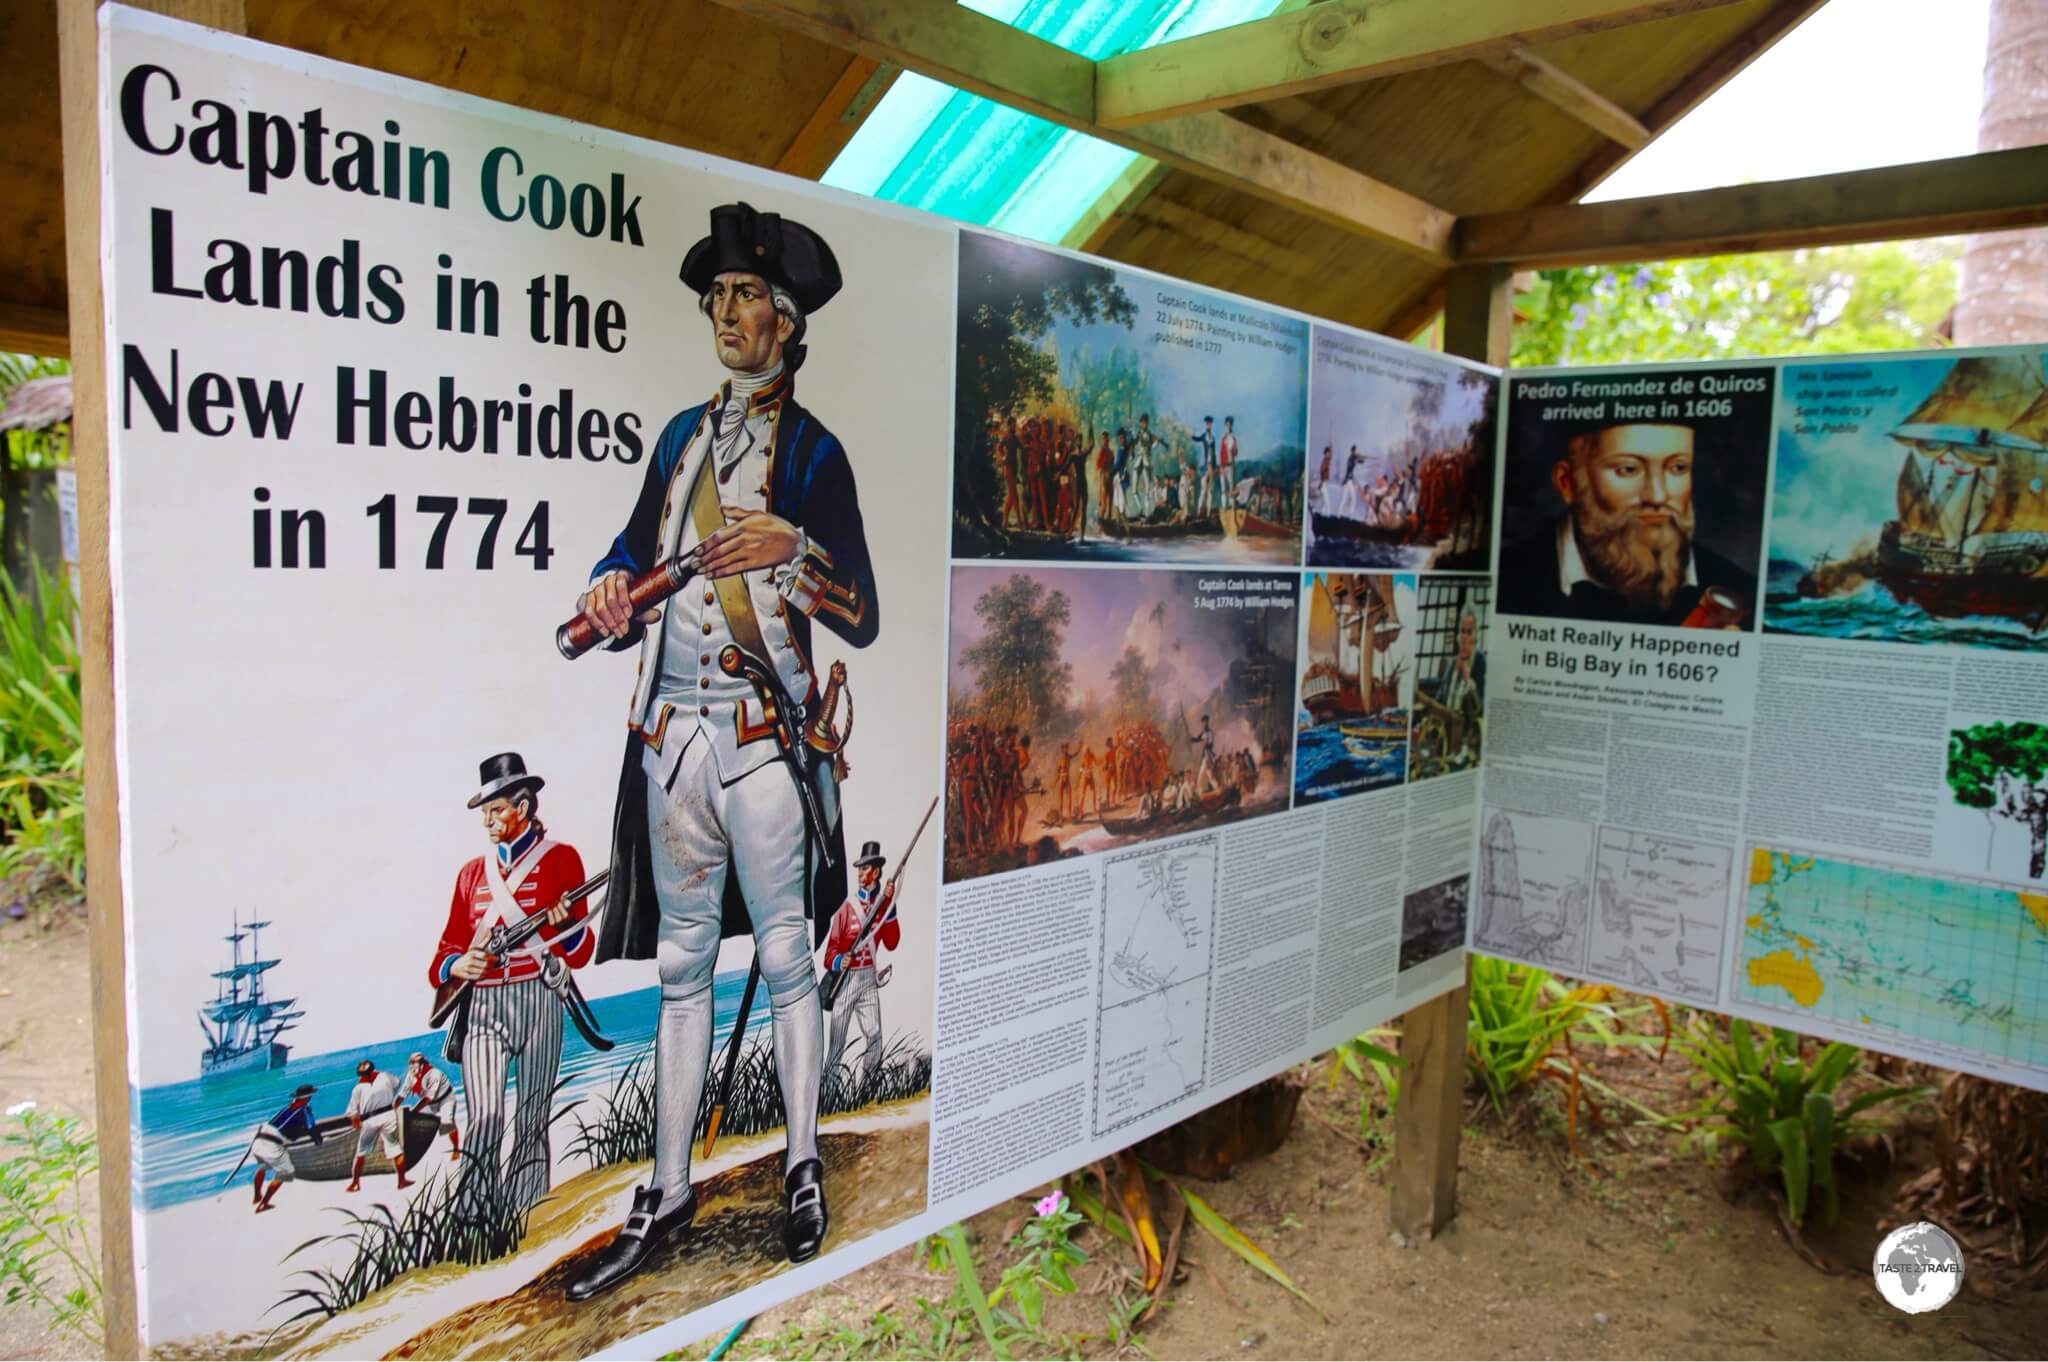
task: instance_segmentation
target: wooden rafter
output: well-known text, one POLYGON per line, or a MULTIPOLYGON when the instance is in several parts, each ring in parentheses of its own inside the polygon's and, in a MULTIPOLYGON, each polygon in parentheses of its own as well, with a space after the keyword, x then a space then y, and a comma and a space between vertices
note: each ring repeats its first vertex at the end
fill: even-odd
POLYGON ((1477 0, 1451 5, 1438 0, 1329 0, 1321 4, 1108 58, 1097 64, 1095 116, 1104 127, 1122 127, 1307 93, 1462 60, 1484 57, 1530 45, 1715 7, 1732 0, 1477 0))
POLYGON ((857 54, 772 167, 777 170, 811 179, 820 178, 857 129, 861 121, 893 84, 900 70, 857 54))
MULTIPOLYGON (((1783 0, 1726 44, 1684 80, 1639 116, 1653 140, 1725 85, 1750 64, 1823 6, 1828 0, 1783 0)), ((1615 141, 1601 148, 1543 196, 1546 203, 1572 202, 1591 191, 1628 161, 1638 149, 1615 141)))
POLYGON ((1358 232, 1427 259, 1446 264, 1453 215, 1421 199, 1225 115, 1202 114, 1131 129, 1106 128, 1095 117, 1095 62, 945 0, 717 0, 728 8, 937 80, 1153 157, 1161 162, 1345 230, 1358 232))
POLYGON ((1518 49, 1497 53, 1485 58, 1486 64, 1610 140, 1634 151, 1651 141, 1652 133, 1633 115, 1552 64, 1528 51, 1518 49))
POLYGON ((1553 265, 1671 258, 2028 227, 2048 222, 2048 146, 2037 146, 1854 172, 1595 204, 1555 206, 1461 219, 1458 234, 1460 260, 1553 265))
POLYGON ((0 302, 0 352, 20 353, 41 356, 68 357, 70 350, 68 314, 62 310, 0 302))

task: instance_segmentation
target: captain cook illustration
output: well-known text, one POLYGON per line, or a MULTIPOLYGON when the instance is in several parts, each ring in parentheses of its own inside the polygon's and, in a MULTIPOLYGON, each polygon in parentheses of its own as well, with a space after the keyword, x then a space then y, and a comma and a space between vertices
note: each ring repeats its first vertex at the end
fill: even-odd
POLYGON ((598 937, 597 959, 654 959, 661 991, 655 1046, 657 1120, 652 1183, 636 1191, 619 1234, 567 1288, 570 1299, 592 1298, 638 1271, 660 1244, 687 1229, 695 1212, 689 1149, 707 1078, 714 1021, 713 970, 722 937, 750 930, 771 1006, 773 1055, 786 1116, 784 1247, 792 1263, 815 1257, 827 1233, 828 1213, 817 1134, 824 1032, 812 953, 848 878, 832 759, 820 757, 803 724, 820 709, 812 646, 813 620, 860 648, 878 636, 878 603, 850 462, 835 436, 793 396, 808 319, 841 289, 840 269, 827 242, 803 225, 739 202, 711 210, 710 232, 686 253, 680 278, 696 295, 726 380, 707 403, 680 412, 663 431, 627 525, 595 569, 577 608, 620 649, 641 649, 616 808, 610 897, 598 937), (656 608, 634 613, 628 583, 678 556, 692 561, 696 576, 656 608))

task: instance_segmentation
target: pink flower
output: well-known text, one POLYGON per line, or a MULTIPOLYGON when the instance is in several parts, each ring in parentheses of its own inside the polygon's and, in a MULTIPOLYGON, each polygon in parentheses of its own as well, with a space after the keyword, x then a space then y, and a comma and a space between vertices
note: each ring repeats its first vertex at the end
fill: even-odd
POLYGON ((1064 1205, 1064 1195, 1056 1190, 1049 1193, 1035 1204, 1035 1210, 1037 1215, 1042 1218, 1054 1216, 1062 1210, 1064 1205))

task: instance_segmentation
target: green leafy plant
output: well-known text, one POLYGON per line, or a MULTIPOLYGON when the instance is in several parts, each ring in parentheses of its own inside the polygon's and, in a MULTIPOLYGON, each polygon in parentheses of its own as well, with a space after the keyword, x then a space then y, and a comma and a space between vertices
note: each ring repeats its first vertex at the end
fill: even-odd
POLYGON ((84 1189, 98 1173, 95 1133, 76 1118, 41 1111, 30 1101, 8 1109, 13 1123, 0 1134, 0 1296, 9 1306, 29 1300, 48 1310, 57 1326, 98 1346, 103 1344, 100 1274, 83 1206, 84 1189))
POLYGON ((1833 1223, 1840 1208, 1833 1161, 1843 1142, 1855 1134, 1883 1129, 1881 1123, 1856 1119, 1863 1113, 1889 1102, 1926 1093, 1928 1087, 1907 1085, 1881 1087, 1840 1102, 1838 1087, 1862 1065, 1863 1051, 1840 1042, 1828 1043, 1809 1059, 1800 1036, 1784 1029, 1755 1027, 1739 1018, 1728 1019, 1726 1033, 1709 1019, 1699 1018, 1674 1043, 1695 1066, 1689 1082, 1703 1091, 1698 1107, 1665 1119, 1690 1127, 1682 1145, 1716 1159, 1727 1141, 1739 1145, 1761 1177, 1778 1179, 1791 1225, 1802 1224, 1817 1195, 1825 1221, 1833 1223))
POLYGON ((1469 1072, 1480 1081, 1497 1114, 1506 1115, 1508 1097, 1529 1083, 1542 1080, 1556 1081, 1566 1092, 1566 1138, 1578 1153, 1577 1122, 1582 1107, 1597 1126, 1606 1120, 1594 1094, 1635 1107, 1645 1115, 1656 1115, 1591 1077, 1579 1060, 1573 1046, 1659 1046, 1660 1059, 1670 1037, 1670 1016, 1662 1001, 1646 997, 1639 1006, 1620 1008, 1613 1002, 1614 989, 1604 985, 1569 986, 1545 970, 1475 954, 1471 958, 1467 1052, 1469 1072), (1664 1025, 1662 1039, 1635 1031, 1626 1023, 1654 1009, 1664 1025))
POLYGON ((38 567, 34 591, 24 592, 0 577, 0 831, 0 876, 39 868, 56 873, 75 890, 82 889, 84 876, 84 801, 79 657, 72 624, 73 606, 68 574, 47 574, 38 567))
POLYGON ((1013 1302, 1024 1329, 1036 1335, 1043 1323, 1044 1293, 1071 1294, 1077 1289, 1070 1272, 1089 1260, 1086 1252, 1073 1242, 1073 1231, 1085 1221, 1064 1194, 1055 1189, 1034 1205, 1035 1214, 1010 1241, 1010 1248, 1018 1254, 1004 1269, 998 1286, 989 1295, 989 1305, 996 1308, 1005 1297, 1013 1302))
POLYGON ((1333 1050, 1335 1062, 1331 1067, 1330 1082, 1333 1088, 1341 1075, 1348 1072, 1365 1090, 1359 1099, 1357 1138, 1371 1156, 1367 1171, 1376 1171, 1391 1159, 1393 1148, 1393 1124, 1401 1090, 1397 1070, 1405 1066, 1405 1060, 1381 1043, 1396 1036, 1392 1028, 1380 1028, 1340 1042, 1333 1050))

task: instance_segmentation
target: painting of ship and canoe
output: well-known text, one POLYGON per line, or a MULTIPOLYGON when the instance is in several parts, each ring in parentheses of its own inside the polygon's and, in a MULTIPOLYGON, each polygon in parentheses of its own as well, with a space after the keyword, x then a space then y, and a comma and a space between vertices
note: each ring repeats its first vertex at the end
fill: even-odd
POLYGON ((1789 365, 1784 370, 1765 620, 1768 632, 1911 643, 1944 643, 2013 650, 2048 649, 2048 380, 2039 351, 2005 351, 1967 356, 1789 365))
POLYGON ((1307 576, 1294 776, 1296 803, 1311 803, 1401 784, 1406 774, 1409 736, 1408 711, 1415 690, 1409 629, 1416 616, 1416 578, 1409 574, 1313 573, 1307 576))
POLYGON ((1297 575, 1219 571, 968 564, 952 569, 944 877, 957 881, 1218 825, 1288 808, 1297 625, 1297 575))
POLYGON ((960 237, 953 553, 962 558, 1293 566, 1299 564, 1309 325, 1304 320, 1170 280, 967 231, 960 237))
POLYGON ((1309 566, 1486 571, 1490 565, 1491 504, 1496 443, 1498 375, 1425 352, 1318 325, 1314 337, 1306 485, 1309 566))

